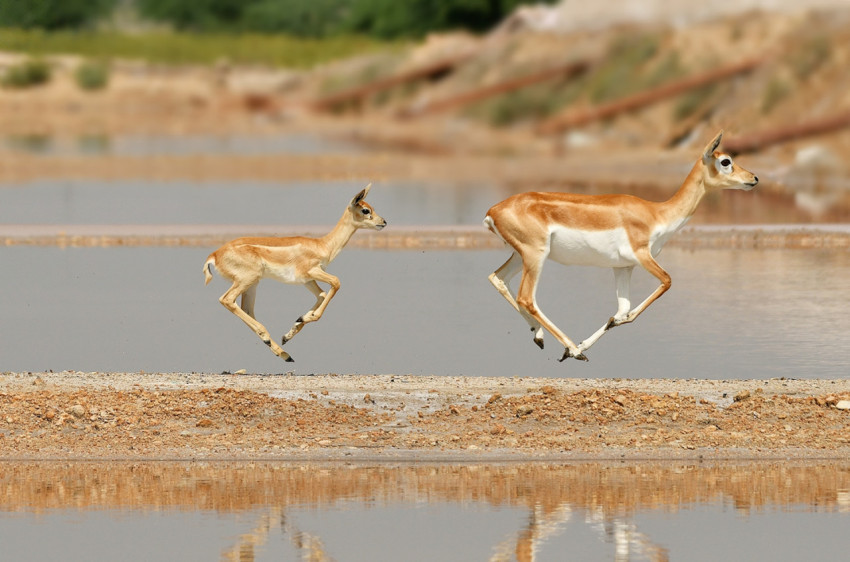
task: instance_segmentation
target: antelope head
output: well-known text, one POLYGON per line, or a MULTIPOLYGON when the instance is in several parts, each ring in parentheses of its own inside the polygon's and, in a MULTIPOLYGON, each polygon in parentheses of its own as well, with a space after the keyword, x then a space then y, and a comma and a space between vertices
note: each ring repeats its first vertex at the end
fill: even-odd
POLYGON ((734 189, 750 191, 758 184, 758 177, 734 163, 731 156, 718 150, 723 133, 721 130, 705 148, 702 156, 704 184, 707 190, 734 189))
POLYGON ((377 214, 369 203, 364 200, 370 189, 371 185, 370 183, 354 197, 350 203, 349 210, 356 228, 369 228, 377 230, 383 229, 387 224, 386 220, 377 214))

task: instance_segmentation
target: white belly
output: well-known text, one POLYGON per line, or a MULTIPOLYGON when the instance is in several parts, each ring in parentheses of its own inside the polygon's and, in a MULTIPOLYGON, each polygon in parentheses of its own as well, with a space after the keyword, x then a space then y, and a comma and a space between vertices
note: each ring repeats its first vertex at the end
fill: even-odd
POLYGON ((554 227, 551 232, 549 259, 567 265, 589 265, 603 267, 626 267, 636 265, 637 261, 625 230, 621 228, 599 231, 583 231, 558 227, 554 227))
POLYGON ((266 264, 266 266, 263 274, 263 278, 270 278, 283 283, 290 284, 302 284, 307 281, 298 276, 295 267, 293 266, 266 264))

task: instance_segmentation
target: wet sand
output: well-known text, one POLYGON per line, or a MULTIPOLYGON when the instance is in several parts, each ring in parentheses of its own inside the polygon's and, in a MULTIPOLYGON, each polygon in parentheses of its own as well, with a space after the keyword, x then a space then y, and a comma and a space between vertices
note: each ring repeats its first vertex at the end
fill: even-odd
POLYGON ((850 402, 850 380, 790 380, 776 379, 735 381, 683 379, 563 379, 411 376, 393 375, 272 375, 172 373, 60 373, 0 373, 0 454, 4 459, 37 460, 283 460, 472 461, 535 460, 847 458, 850 451, 850 402))

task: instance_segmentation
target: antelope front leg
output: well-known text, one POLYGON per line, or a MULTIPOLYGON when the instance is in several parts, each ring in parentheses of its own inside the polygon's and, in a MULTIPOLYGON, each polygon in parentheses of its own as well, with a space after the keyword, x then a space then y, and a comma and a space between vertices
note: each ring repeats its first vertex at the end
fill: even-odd
POLYGON ((318 321, 322 316, 329 303, 340 287, 340 283, 338 278, 326 272, 320 268, 317 268, 308 272, 314 280, 304 285, 317 297, 317 302, 312 309, 297 319, 290 331, 284 336, 282 340, 284 344, 295 336, 308 323, 318 321), (322 292, 316 281, 320 281, 329 284, 330 288, 326 293, 322 292))
POLYGON ((589 337, 580 343, 578 347, 583 352, 587 350, 595 343, 611 328, 627 322, 631 305, 630 302, 630 281, 633 270, 633 267, 613 268, 615 279, 616 293, 618 304, 618 309, 615 315, 609 319, 607 323, 589 337))
POLYGON ((315 312, 320 305, 326 300, 326 295, 315 281, 310 281, 304 285, 317 298, 316 302, 310 310, 302 316, 298 318, 293 326, 288 333, 283 336, 282 340, 282 344, 285 344, 292 339, 299 333, 306 323, 303 317, 315 312))
POLYGON ((223 306, 243 321, 268 346, 274 354, 288 362, 293 362, 292 357, 273 341, 264 325, 260 323, 236 304, 236 299, 252 286, 244 286, 235 283, 219 300, 223 306))

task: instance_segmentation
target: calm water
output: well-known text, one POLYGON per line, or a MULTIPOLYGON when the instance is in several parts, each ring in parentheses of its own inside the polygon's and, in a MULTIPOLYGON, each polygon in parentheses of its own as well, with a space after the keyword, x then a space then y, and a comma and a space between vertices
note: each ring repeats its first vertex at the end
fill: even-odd
MULTIPOLYGON (((321 321, 308 326, 286 346, 297 362, 289 365, 277 359, 247 327, 217 302, 229 285, 218 276, 205 288, 201 267, 211 248, 70 248, 0 247, 0 283, 6 295, 0 331, 0 371, 72 370, 221 372, 242 369, 259 373, 370 373, 569 377, 653 377, 721 379, 787 377, 804 378, 844 378, 849 376, 847 335, 850 331, 850 254, 844 251, 666 250, 659 259, 673 277, 673 287, 633 324, 610 331, 589 351, 590 363, 558 362, 563 350, 548 333, 546 350, 537 350, 526 325, 489 283, 486 277, 508 257, 506 251, 391 251, 345 250, 328 269, 341 278, 342 288, 321 321)), ((538 296, 541 309, 578 342, 600 327, 616 309, 612 272, 598 268, 564 267, 550 262, 545 268, 538 296)), ((314 301, 304 288, 265 281, 260 284, 256 308, 257 317, 278 339, 314 301)), ((653 290, 657 282, 644 272, 635 272, 632 291, 635 302, 653 290)))
MULTIPOLYGON (((52 180, 13 185, 0 185, 0 223, 21 224, 280 224, 284 225, 317 224, 334 225, 350 201, 365 184, 350 182, 302 182, 295 185, 256 181, 209 183, 130 181, 56 181, 52 180)), ((489 206, 511 194, 506 190, 484 185, 455 189, 450 186, 409 182, 394 182, 391 186, 375 183, 368 199, 382 216, 387 217, 391 224, 410 225, 431 225, 480 224, 489 206)))
POLYGON ((251 135, 181 135, 177 136, 165 135, 93 135, 59 138, 49 135, 8 135, 0 146, 0 150, 29 153, 48 157, 64 155, 133 156, 214 154, 257 155, 282 153, 299 154, 315 154, 354 153, 363 150, 355 144, 329 139, 307 134, 251 135))
POLYGON ((433 464, 363 466, 269 463, 132 463, 0 463, 0 543, 7 560, 264 560, 413 561, 680 560, 695 561, 734 560, 842 560, 850 547, 850 466, 846 463, 733 463, 721 465, 676 463, 447 465, 433 464))

